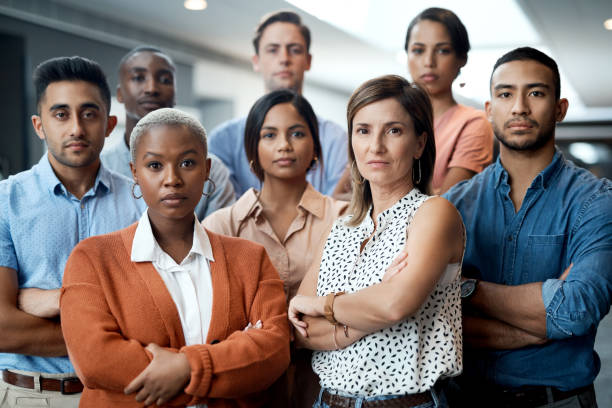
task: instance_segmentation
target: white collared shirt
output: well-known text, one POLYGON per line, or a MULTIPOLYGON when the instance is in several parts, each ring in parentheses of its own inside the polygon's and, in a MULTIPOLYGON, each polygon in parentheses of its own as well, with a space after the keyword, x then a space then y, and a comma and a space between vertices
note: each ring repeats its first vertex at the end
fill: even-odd
POLYGON ((214 262, 211 245, 207 234, 195 217, 194 225, 193 244, 187 256, 178 264, 163 250, 155 240, 149 219, 148 210, 143 213, 138 224, 134 237, 131 255, 132 262, 151 262, 163 280, 177 308, 180 318, 186 345, 201 344, 205 343, 211 319, 213 294, 210 267, 210 262, 214 262))

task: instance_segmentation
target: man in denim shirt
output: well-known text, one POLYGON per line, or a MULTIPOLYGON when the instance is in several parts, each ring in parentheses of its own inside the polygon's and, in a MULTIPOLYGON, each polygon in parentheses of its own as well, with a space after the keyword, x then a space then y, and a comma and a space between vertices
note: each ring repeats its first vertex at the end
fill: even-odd
POLYGON ((80 241, 90 236, 118 230, 138 220, 145 206, 144 201, 132 198, 131 183, 127 178, 107 170, 100 163, 99 155, 105 139, 116 125, 116 117, 110 115, 110 92, 103 72, 97 63, 80 57, 50 59, 38 66, 34 74, 38 113, 32 116, 33 127, 38 136, 46 142, 48 153, 32 168, 0 182, 0 371, 0 408, 22 406, 77 407, 82 387, 68 358, 59 320, 59 298, 65 264, 72 249, 80 241))
POLYGON ((500 144, 500 156, 498 161, 470 180, 459 184, 444 195, 460 210, 467 232, 467 244, 464 260, 464 276, 471 278, 463 282, 465 363, 463 375, 455 381, 455 406, 487 407, 597 407, 592 383, 600 370, 600 361, 593 348, 598 323, 609 311, 612 295, 612 183, 605 179, 601 180, 565 159, 554 145, 555 122, 562 121, 568 108, 568 100, 560 98, 560 80, 556 63, 546 55, 532 48, 520 48, 507 53, 496 62, 491 79, 491 101, 486 103, 486 110, 500 144))

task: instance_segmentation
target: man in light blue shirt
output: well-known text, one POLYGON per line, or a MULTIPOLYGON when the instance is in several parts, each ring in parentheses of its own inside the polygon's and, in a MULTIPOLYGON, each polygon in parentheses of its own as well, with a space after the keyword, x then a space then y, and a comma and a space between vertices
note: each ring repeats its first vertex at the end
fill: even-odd
POLYGON ((455 381, 461 391, 451 396, 451 406, 527 408, 532 407, 595 408, 596 404, 593 382, 600 369, 600 361, 593 347, 599 322, 608 313, 612 299, 612 183, 575 166, 554 147, 555 122, 563 121, 569 102, 560 96, 560 80, 556 62, 539 51, 526 47, 511 51, 497 60, 491 79, 491 101, 486 103, 486 111, 500 145, 499 160, 470 180, 458 184, 445 194, 461 213, 467 231, 467 243, 463 264, 463 275, 470 278, 463 282, 464 374, 455 381))
POLYGON ((110 92, 103 72, 97 63, 80 57, 63 57, 46 61, 37 67, 34 76, 38 114, 32 116, 33 127, 38 136, 46 142, 48 153, 32 168, 0 182, 0 371, 0 408, 11 407, 16 398, 27 399, 31 403, 54 407, 77 407, 83 385, 74 374, 74 369, 68 358, 59 321, 59 297, 65 263, 73 247, 80 241, 88 237, 121 229, 138 220, 144 209, 144 201, 133 198, 130 180, 104 168, 98 158, 104 142, 116 123, 116 117, 110 115, 110 92))
MULTIPOLYGON (((108 168, 131 179, 129 141, 132 130, 138 121, 148 113, 157 109, 167 107, 175 107, 175 66, 171 58, 160 50, 149 46, 141 46, 130 51, 121 60, 119 66, 119 84, 117 88, 117 99, 124 104, 126 113, 125 132, 121 142, 105 149, 100 156, 104 165, 108 168)), ((211 161, 211 168, 208 182, 204 185, 205 191, 195 210, 197 217, 201 220, 218 209, 231 205, 235 200, 235 195, 229 172, 221 160, 213 154, 208 154, 211 161)))
MULTIPOLYGON (((309 71, 312 57, 309 53, 310 39, 310 32, 297 14, 287 11, 282 11, 265 16, 257 28, 253 42, 255 54, 252 58, 254 70, 262 74, 266 93, 279 89, 290 88, 301 94, 305 71, 309 71)), ((245 153, 244 136, 246 116, 223 123, 212 131, 209 140, 209 149, 227 165, 234 188, 238 197, 251 187, 260 189, 260 182, 252 172, 245 153)), ((342 127, 317 115, 324 166, 317 165, 307 176, 307 180, 321 193, 331 196, 347 164, 347 136, 342 127)))

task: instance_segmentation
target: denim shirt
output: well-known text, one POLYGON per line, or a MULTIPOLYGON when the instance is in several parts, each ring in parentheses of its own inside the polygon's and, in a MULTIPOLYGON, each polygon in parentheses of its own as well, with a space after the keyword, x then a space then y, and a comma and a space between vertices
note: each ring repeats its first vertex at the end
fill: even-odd
MULTIPOLYGON (((66 189, 55 174, 46 153, 37 165, 28 170, 0 182, 0 266, 14 269, 17 273, 19 288, 57 289, 61 287, 65 264, 74 246, 87 237, 110 232, 124 228, 138 220, 146 205, 143 200, 135 200, 131 194, 131 182, 124 177, 108 170, 101 165, 92 188, 79 200, 66 189)), ((68 373, 75 371, 68 357, 44 357, 0 352, 0 369, 13 369, 51 373, 68 373)))
MULTIPOLYGON (((244 145, 244 136, 247 117, 242 117, 224 123, 212 130, 208 142, 210 152, 218 156, 229 169, 231 182, 233 183, 237 199, 251 187, 261 191, 261 184, 250 168, 244 145)), ((323 167, 318 162, 307 175, 307 180, 322 194, 331 196, 347 164, 348 157, 347 152, 348 145, 346 132, 340 126, 335 123, 317 116, 319 135, 323 159, 323 167)))
POLYGON ((470 180, 461 182, 444 195, 455 205, 461 214, 467 230, 467 244, 464 260, 464 275, 505 285, 516 285, 543 281, 542 298, 546 311, 546 335, 549 340, 546 344, 513 350, 465 350, 465 375, 476 380, 483 380, 507 387, 517 387, 529 385, 545 385, 567 390, 591 384, 600 370, 600 360, 594 350, 594 342, 599 321, 609 312, 612 294, 612 182, 606 179, 599 179, 586 170, 577 167, 556 151, 552 161, 534 180, 527 191, 520 209, 515 211, 510 195, 507 172, 499 160, 470 180), (573 266, 565 282, 557 279, 572 262, 573 266))

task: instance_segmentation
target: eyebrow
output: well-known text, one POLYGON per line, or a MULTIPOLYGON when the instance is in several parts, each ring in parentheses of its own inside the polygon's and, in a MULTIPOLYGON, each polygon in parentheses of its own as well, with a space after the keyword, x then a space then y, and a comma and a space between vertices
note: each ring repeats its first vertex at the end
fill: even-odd
MULTIPOLYGON (((198 151, 194 149, 189 149, 179 154, 179 156, 184 156, 190 154, 198 154, 198 151)), ((146 158, 147 156, 162 157, 163 157, 163 154, 160 153, 150 152, 151 151, 147 152, 141 157, 146 158)))
MULTIPOLYGON (((388 126, 398 124, 405 126, 408 126, 408 123, 403 122, 399 121, 391 121, 385 123, 384 126, 388 126)), ((353 126, 365 126, 369 127, 371 125, 367 123, 357 123, 353 126)))
MULTIPOLYGON (((93 102, 85 102, 78 107, 81 109, 86 108, 90 108, 95 109, 99 111, 100 107, 97 103, 93 102)), ((67 104, 61 103, 57 104, 55 104, 50 107, 48 111, 52 111, 60 109, 68 109, 71 107, 67 104)))
MULTIPOLYGON (((533 83, 529 83, 525 85, 529 89, 538 87, 543 88, 550 89, 550 85, 540 82, 537 82, 533 83)), ((494 90, 511 89, 517 89, 517 85, 505 84, 501 83, 503 84, 499 84, 494 87, 494 90)))
MULTIPOLYGON (((289 130, 292 130, 298 128, 305 128, 307 127, 303 125, 298 123, 288 127, 289 130)), ((277 130, 277 127, 271 126, 262 126, 261 130, 267 129, 276 130, 277 130)))
POLYGON ((293 43, 284 44, 278 43, 268 43, 263 45, 264 48, 274 47, 278 47, 282 46, 289 47, 298 46, 304 48, 305 46, 304 44, 298 43, 293 42, 293 43))
MULTIPOLYGON (((136 66, 138 67, 132 67, 127 71, 130 73, 140 73, 149 71, 149 69, 145 67, 140 67, 136 66)), ((163 68, 158 70, 157 69, 156 73, 167 73, 174 74, 174 70, 170 69, 163 68)))
MULTIPOLYGON (((445 45, 452 46, 452 43, 450 42, 438 42, 440 43, 436 43, 435 46, 440 46, 445 45)), ((426 46, 426 44, 420 42, 416 42, 411 45, 415 46, 413 45, 422 46, 426 46)))

